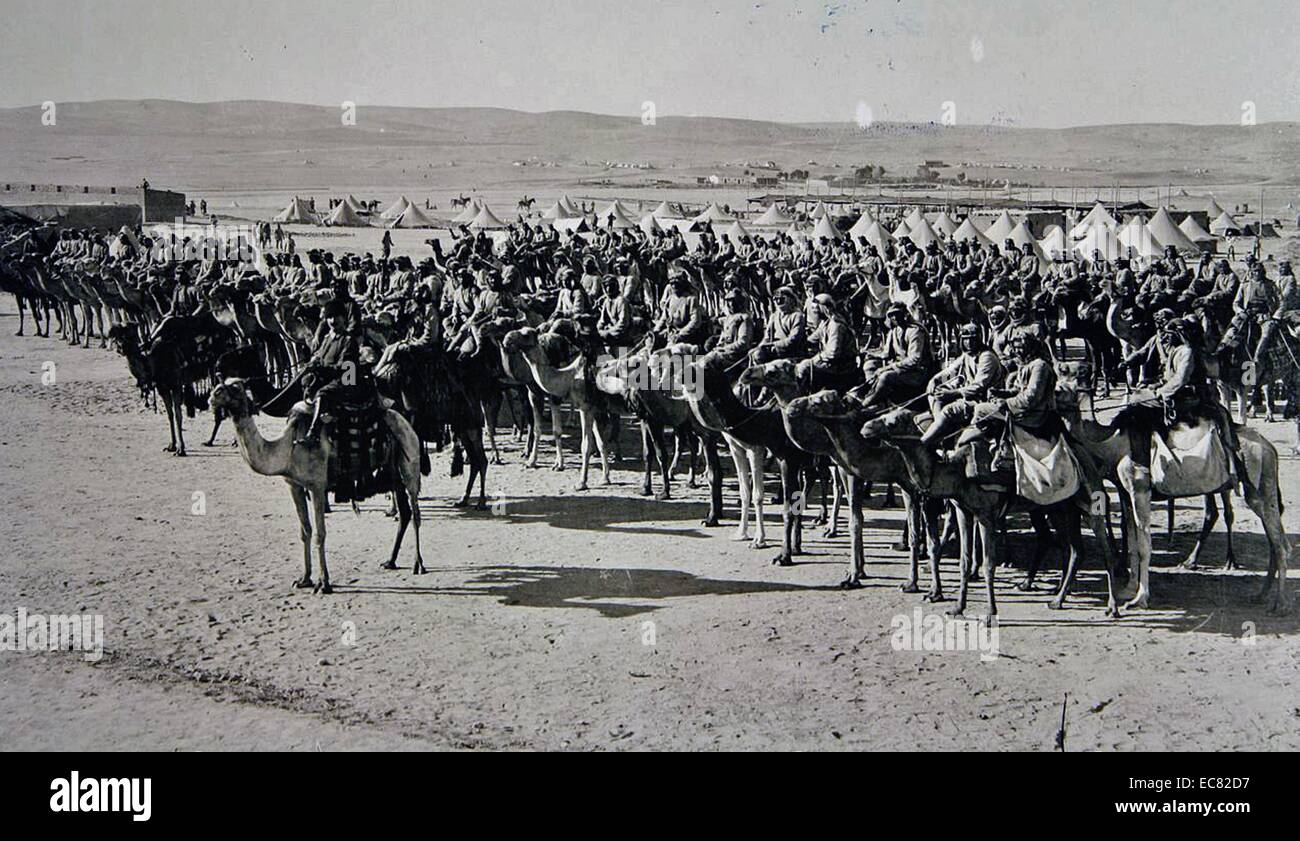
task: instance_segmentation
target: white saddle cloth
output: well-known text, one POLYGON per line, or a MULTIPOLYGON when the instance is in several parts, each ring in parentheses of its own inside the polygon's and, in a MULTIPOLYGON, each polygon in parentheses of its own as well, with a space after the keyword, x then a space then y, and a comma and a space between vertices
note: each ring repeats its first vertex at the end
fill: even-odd
POLYGON ((1071 450, 1062 435, 1053 440, 1040 439, 1013 425, 1011 435, 1016 467, 1016 494, 1032 502, 1041 505, 1052 505, 1068 499, 1077 492, 1080 484, 1080 469, 1071 450))

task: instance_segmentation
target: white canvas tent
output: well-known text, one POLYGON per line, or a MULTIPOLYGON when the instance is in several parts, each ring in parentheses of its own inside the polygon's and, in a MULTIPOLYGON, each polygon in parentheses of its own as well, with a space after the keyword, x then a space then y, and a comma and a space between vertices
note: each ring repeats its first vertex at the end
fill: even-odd
POLYGON ((1172 218, 1166 209, 1161 207, 1146 224, 1148 230, 1162 248, 1173 247, 1180 253, 1195 252, 1199 250, 1198 246, 1173 222, 1172 218))
POLYGON ((357 213, 346 201, 341 201, 323 222, 327 225, 341 227, 364 227, 369 225, 368 221, 357 213))
POLYGON ((751 220, 751 225, 758 226, 784 226, 789 224, 794 221, 792 217, 783 211, 778 204, 773 204, 766 208, 763 213, 751 220))
POLYGON ((1118 230, 1119 222, 1107 211, 1099 200, 1093 207, 1070 231, 1070 236, 1075 239, 1080 239, 1087 235, 1088 230, 1095 225, 1102 225, 1113 231, 1118 230))
POLYGON ((1229 214, 1225 211, 1210 222, 1210 232, 1218 236, 1223 236, 1229 231, 1240 231, 1242 226, 1229 214))
POLYGON ((724 233, 733 243, 738 241, 742 238, 751 236, 749 232, 738 219, 726 229, 724 233))
POLYGON ((958 227, 952 236, 952 239, 957 242, 969 241, 981 245, 989 245, 991 242, 973 222, 968 216, 958 227))
POLYGON ((401 216, 411 204, 404 196, 400 196, 397 200, 380 214, 381 219, 388 221, 395 220, 401 216))
POLYGON ((895 228, 891 235, 896 240, 902 241, 910 233, 910 229, 905 219, 895 228))
POLYGON ((279 213, 274 216, 272 221, 280 223, 310 223, 314 224, 318 222, 317 214, 311 210, 307 201, 295 196, 288 205, 279 213))
POLYGON ((709 224, 719 222, 729 222, 734 221, 734 217, 730 216, 726 213, 715 203, 711 203, 700 213, 692 220, 709 224))
POLYGON ((907 215, 906 220, 908 225, 909 231, 913 229, 926 220, 924 215, 921 211, 919 207, 914 207, 911 212, 907 215))
POLYGON ((506 223, 503 222, 493 214, 489 207, 484 203, 481 207, 478 213, 469 224, 470 229, 500 229, 508 227, 506 223))
POLYGON ((1178 227, 1191 241, 1198 244, 1208 242, 1214 242, 1216 238, 1199 225, 1194 217, 1188 215, 1183 220, 1178 227))
POLYGON ((430 228, 446 226, 429 217, 420 207, 408 202, 407 208, 395 219, 391 221, 390 228, 430 228))
POLYGON ((684 217, 665 200, 660 203, 651 214, 655 218, 659 220, 672 219, 680 219, 684 217))
POLYGON ((813 239, 823 238, 834 240, 842 238, 842 234, 832 222, 829 215, 826 215, 816 221, 811 235, 813 239))
POLYGON ((923 251, 931 244, 939 242, 939 238, 935 231, 925 219, 921 218, 916 224, 912 226, 907 236, 919 248, 923 251))
POLYGON ((886 243, 890 240, 890 235, 878 221, 872 221, 865 231, 857 235, 858 237, 865 238, 868 243, 874 246, 879 254, 884 255, 886 248, 886 243))
POLYGON ((990 226, 984 232, 985 236, 991 241, 1001 247, 1003 241, 1009 237, 1011 233, 1015 228, 1015 223, 1007 211, 1004 210, 990 226))
POLYGON ((1097 225, 1090 227, 1083 239, 1074 247, 1083 259, 1092 260, 1095 251, 1100 253, 1102 259, 1111 261, 1123 256, 1124 250, 1115 231, 1105 225, 1097 225))
POLYGON ((477 199, 471 199, 469 203, 456 215, 450 221, 456 225, 469 224, 477 217, 480 210, 480 205, 477 199))
POLYGON ((932 226, 935 232, 941 234, 947 238, 951 238, 959 226, 946 211, 941 211, 936 218, 932 226))

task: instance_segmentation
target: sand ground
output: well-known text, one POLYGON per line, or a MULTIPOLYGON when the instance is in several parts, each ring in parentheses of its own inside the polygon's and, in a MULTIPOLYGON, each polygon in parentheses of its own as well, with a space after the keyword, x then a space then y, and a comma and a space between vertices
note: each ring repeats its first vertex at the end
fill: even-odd
MULTIPOLYGON (((450 507, 460 481, 447 478, 447 455, 436 456, 423 504, 427 576, 412 577, 409 544, 398 572, 381 571, 395 527, 375 504, 329 516, 329 551, 337 593, 326 598, 290 588, 301 563, 295 514, 282 481, 252 475, 223 431, 217 448, 201 448, 209 418, 190 422, 191 458, 167 456, 165 420, 141 407, 122 360, 106 350, 73 348, 54 340, 17 337, 12 300, 0 310, 0 611, 103 614, 106 656, 93 666, 74 653, 0 653, 0 749, 759 749, 1051 749, 1065 703, 1067 749, 1300 749, 1299 617, 1271 617, 1248 601, 1267 559, 1258 521, 1239 503, 1237 550, 1246 570, 1183 572, 1169 566, 1188 552, 1199 506, 1182 507, 1172 551, 1158 535, 1153 609, 1107 622, 1099 607, 1103 584, 1092 562, 1077 600, 1058 613, 1045 608, 1046 594, 1014 591, 1015 570, 999 570, 1000 656, 986 663, 976 653, 895 651, 891 622, 922 604, 899 590, 906 557, 890 549, 901 514, 874 501, 867 514, 869 578, 860 592, 839 592, 848 542, 809 528, 805 556, 787 570, 767 564, 774 552, 731 541, 737 494, 728 471, 726 527, 703 529, 704 492, 679 486, 681 499, 663 503, 640 497, 635 463, 620 464, 613 485, 575 493, 576 471, 526 470, 514 441, 488 479, 494 510, 468 513, 450 507), (46 361, 55 364, 56 384, 41 384, 46 361), (200 491, 207 513, 192 513, 200 491)), ((1300 498, 1295 459, 1282 461, 1287 525, 1293 529, 1300 498)), ((1289 453, 1294 428, 1278 423, 1265 431, 1289 453)), ((1221 525, 1205 555, 1216 564, 1225 551, 1221 525)), ((1023 557, 1029 541, 1013 537, 1013 551, 1023 557)))

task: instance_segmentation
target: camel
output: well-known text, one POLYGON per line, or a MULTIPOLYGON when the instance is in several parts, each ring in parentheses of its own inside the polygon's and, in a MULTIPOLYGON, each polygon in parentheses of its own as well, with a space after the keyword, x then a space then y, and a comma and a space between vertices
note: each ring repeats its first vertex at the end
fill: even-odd
MULTIPOLYGON (((872 444, 861 437, 859 430, 867 415, 847 398, 833 390, 822 390, 812 395, 798 398, 790 402, 787 414, 793 417, 807 416, 823 425, 834 448, 836 462, 863 484, 865 492, 874 483, 896 484, 902 489, 906 514, 903 530, 903 539, 898 545, 910 553, 910 576, 900 589, 907 593, 918 593, 921 520, 921 513, 906 465, 898 452, 892 448, 872 444)), ((844 589, 858 589, 865 574, 863 554, 855 546, 850 572, 840 585, 844 589)))
MULTIPOLYGON (((453 367, 448 365, 444 351, 435 347, 419 347, 400 341, 387 347, 375 368, 374 376, 382 392, 393 399, 418 435, 422 446, 429 441, 443 441, 443 424, 449 428, 468 458, 470 469, 463 496, 452 506, 467 507, 476 478, 480 487, 476 510, 486 510, 485 488, 488 460, 483 447, 483 414, 453 367)), ((452 476, 458 475, 459 467, 453 457, 452 476)))
MULTIPOLYGON (((829 520, 822 536, 830 538, 838 536, 837 524, 841 503, 841 487, 846 488, 849 499, 851 523, 861 518, 859 501, 857 515, 852 513, 857 491, 853 486, 853 475, 834 460, 835 448, 822 424, 807 421, 803 416, 791 416, 788 411, 791 401, 803 395, 796 377, 796 362, 788 359, 778 359, 759 365, 751 365, 742 372, 738 382, 740 386, 765 388, 772 394, 781 413, 786 433, 794 444, 804 451, 830 461, 835 466, 831 474, 833 501, 829 517, 825 512, 825 482, 822 487, 823 519, 829 520)), ((860 527, 859 534, 850 539, 860 544, 860 527)))
POLYGON ((587 490, 592 438, 597 445, 602 464, 602 482, 607 485, 611 482, 607 444, 617 432, 617 414, 611 415, 606 405, 607 399, 588 379, 588 362, 565 338, 554 334, 541 334, 533 327, 523 327, 509 332, 502 340, 503 353, 521 353, 533 380, 542 391, 555 398, 572 400, 580 415, 581 455, 581 470, 577 490, 587 490), (559 357, 568 361, 562 367, 553 363, 559 357))
MULTIPOLYGON (((967 476, 965 462, 944 460, 920 440, 915 414, 908 409, 895 409, 866 422, 861 430, 862 437, 896 448, 902 456, 914 486, 927 498, 952 500, 958 507, 958 525, 962 546, 962 573, 958 602, 948 613, 961 617, 966 606, 969 562, 977 539, 982 551, 987 602, 986 620, 991 620, 997 613, 994 591, 995 570, 999 556, 994 540, 994 528, 1014 503, 1023 506, 1027 503, 1008 489, 971 481, 967 476)), ((1067 535, 1069 569, 1076 569, 1083 547, 1078 514, 1087 511, 1095 535, 1100 539, 1106 563, 1108 590, 1108 612, 1117 613, 1118 598, 1111 548, 1099 507, 1093 504, 1093 492, 1102 486, 1100 476, 1086 458, 1078 458, 1082 480, 1073 496, 1045 509, 1056 525, 1058 534, 1067 535)), ((938 559, 940 552, 937 518, 927 517, 926 525, 932 575, 936 588, 936 600, 942 598, 939 588, 938 559)), ((1061 589, 1048 607, 1060 607, 1070 579, 1063 575, 1061 589)), ((1030 510, 1043 508, 1030 504, 1030 510)))
MULTIPOLYGON (((1126 544, 1133 562, 1137 591, 1124 608, 1147 608, 1149 600, 1149 584, 1151 501, 1158 497, 1149 467, 1140 467, 1133 461, 1129 433, 1122 423, 1101 424, 1080 418, 1076 412, 1066 411, 1063 415, 1072 439, 1081 451, 1086 451, 1120 490, 1125 513, 1126 544)), ((1281 501, 1277 451, 1270 442, 1254 430, 1239 427, 1237 434, 1241 463, 1256 461, 1261 467, 1258 485, 1247 476, 1238 477, 1247 504, 1262 521, 1269 545, 1269 566, 1261 589, 1254 598, 1263 602, 1277 582, 1270 607, 1273 612, 1284 613, 1291 609, 1291 597, 1287 582, 1287 566, 1291 547, 1281 520, 1281 501)), ((1185 496, 1225 495, 1232 487, 1211 486, 1207 486, 1185 496)), ((1193 558, 1199 557, 1199 547, 1213 523, 1208 511, 1193 558)), ((1063 595, 1073 574, 1070 570, 1063 585, 1063 595)))
MULTIPOLYGON (((662 480, 662 490, 654 496, 662 501, 671 498, 671 477, 673 466, 668 457, 663 434, 664 427, 673 429, 677 444, 685 441, 690 448, 697 437, 704 442, 710 486, 710 510, 703 524, 707 526, 717 526, 721 513, 721 468, 715 444, 716 433, 699 426, 686 403, 673 398, 671 376, 662 377, 657 374, 670 359, 664 354, 641 353, 608 361, 596 372, 596 385, 604 392, 623 399, 640 420, 645 452, 645 477, 642 493, 649 496, 652 492, 651 449, 658 461, 662 480)), ((692 463, 692 486, 694 480, 692 463)))
MULTIPOLYGON (((298 588, 311 588, 322 594, 332 593, 325 551, 326 532, 325 521, 328 468, 332 452, 330 436, 321 434, 315 443, 297 443, 305 417, 293 418, 279 438, 265 439, 257 428, 254 418, 255 405, 244 381, 231 379, 216 387, 211 396, 212 407, 223 410, 234 422, 241 455, 252 470, 261 475, 282 477, 288 483, 299 521, 304 561, 304 573, 293 585, 298 588), (319 582, 312 584, 312 542, 315 546, 319 568, 319 582)), ((398 530, 390 557, 382 568, 394 570, 402 541, 409 524, 414 523, 416 554, 413 574, 425 573, 420 544, 420 516, 418 501, 421 480, 418 437, 404 418, 394 410, 384 410, 385 424, 395 443, 391 466, 400 518, 398 530)))
MULTIPOLYGON (((800 474, 810 461, 810 455, 794 444, 786 432, 781 411, 771 407, 754 409, 744 405, 735 395, 721 359, 710 353, 693 361, 674 366, 682 392, 697 420, 704 427, 723 434, 730 447, 739 478, 742 508, 740 525, 734 539, 747 541, 749 507, 752 499, 757 511, 757 535, 751 545, 755 548, 766 547, 763 513, 763 478, 768 454, 776 457, 780 468, 783 504, 782 509, 783 535, 781 552, 773 560, 774 565, 793 566, 792 555, 802 554, 802 490, 797 486, 800 474)), ((684 360, 686 355, 672 349, 684 360)))

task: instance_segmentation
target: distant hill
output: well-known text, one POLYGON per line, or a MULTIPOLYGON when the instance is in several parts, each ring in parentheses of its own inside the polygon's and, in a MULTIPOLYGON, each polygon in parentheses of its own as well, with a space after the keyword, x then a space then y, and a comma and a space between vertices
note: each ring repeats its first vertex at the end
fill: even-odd
POLYGON ((923 159, 964 165, 968 174, 1052 185, 1297 183, 1300 179, 1300 123, 1272 123, 1252 127, 1143 124, 1069 128, 1060 130, 881 123, 864 130, 853 124, 791 124, 707 117, 660 117, 655 125, 643 126, 639 118, 573 112, 528 113, 503 109, 358 107, 356 126, 342 126, 340 108, 261 101, 194 103, 158 100, 108 100, 58 104, 56 126, 42 126, 40 107, 0 109, 0 180, 92 184, 132 183, 146 176, 155 184, 194 189, 308 189, 323 185, 488 184, 528 186, 602 177, 625 180, 655 177, 684 180, 706 173, 741 175, 743 161, 774 161, 784 169, 803 168, 824 175, 844 174, 863 164, 883 165, 890 174, 912 174, 923 159), (653 164, 658 172, 604 168, 604 161, 653 164), (519 160, 549 163, 548 167, 512 167, 519 160))

